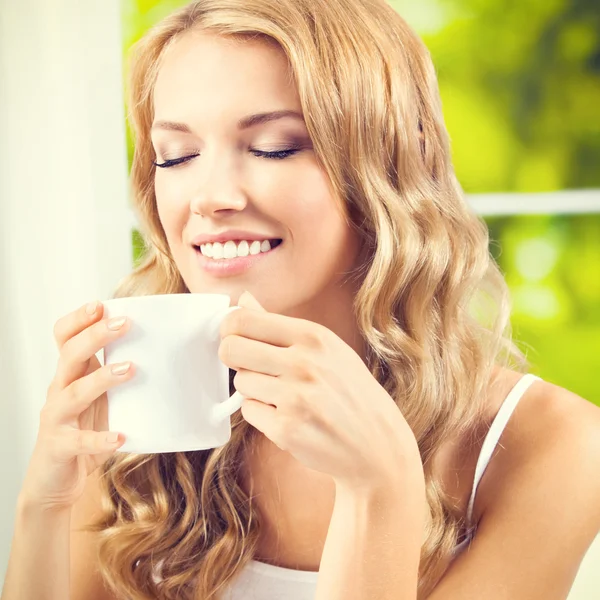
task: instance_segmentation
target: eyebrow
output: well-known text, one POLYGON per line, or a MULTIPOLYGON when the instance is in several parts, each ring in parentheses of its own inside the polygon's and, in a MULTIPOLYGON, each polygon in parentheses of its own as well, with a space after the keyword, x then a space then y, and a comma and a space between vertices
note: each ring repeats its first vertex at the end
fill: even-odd
MULTIPOLYGON (((287 117, 298 119, 304 122, 304 118, 299 112, 291 110, 280 110, 254 114, 244 117, 238 121, 237 126, 239 130, 243 130, 261 124, 287 117)), ((193 133, 191 129, 187 124, 178 122, 160 120, 153 123, 151 130, 160 129, 174 131, 179 131, 185 133, 193 133)))

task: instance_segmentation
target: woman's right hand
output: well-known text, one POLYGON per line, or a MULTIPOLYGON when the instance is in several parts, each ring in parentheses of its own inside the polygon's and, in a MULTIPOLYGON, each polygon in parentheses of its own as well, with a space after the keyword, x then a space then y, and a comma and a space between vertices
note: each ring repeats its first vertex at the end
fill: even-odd
POLYGON ((112 330, 107 327, 108 321, 102 318, 105 307, 99 302, 94 313, 88 314, 85 306, 59 319, 54 326, 54 336, 60 352, 56 374, 48 389, 46 402, 41 410, 38 435, 34 449, 20 493, 21 498, 47 509, 70 508, 83 494, 87 477, 110 457, 124 443, 124 435, 119 433, 117 442, 107 440, 108 418, 108 406, 106 390, 131 379, 135 371, 133 364, 124 375, 113 374, 111 368, 119 365, 101 365, 95 355, 106 345, 125 334, 131 328, 128 318, 120 329, 112 330))

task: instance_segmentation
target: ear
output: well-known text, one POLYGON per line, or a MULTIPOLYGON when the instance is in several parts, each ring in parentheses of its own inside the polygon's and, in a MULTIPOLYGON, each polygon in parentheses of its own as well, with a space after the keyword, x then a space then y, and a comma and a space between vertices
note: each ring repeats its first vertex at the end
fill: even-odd
POLYGON ((238 299, 238 306, 249 308, 261 311, 266 312, 266 311, 262 306, 250 292, 246 290, 238 299))

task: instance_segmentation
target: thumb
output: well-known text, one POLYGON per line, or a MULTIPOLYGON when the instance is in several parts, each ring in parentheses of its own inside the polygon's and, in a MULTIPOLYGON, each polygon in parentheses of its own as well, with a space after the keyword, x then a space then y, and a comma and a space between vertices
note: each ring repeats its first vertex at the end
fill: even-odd
POLYGON ((238 299, 238 306, 249 308, 261 311, 266 312, 266 311, 262 306, 250 292, 246 290, 238 299))

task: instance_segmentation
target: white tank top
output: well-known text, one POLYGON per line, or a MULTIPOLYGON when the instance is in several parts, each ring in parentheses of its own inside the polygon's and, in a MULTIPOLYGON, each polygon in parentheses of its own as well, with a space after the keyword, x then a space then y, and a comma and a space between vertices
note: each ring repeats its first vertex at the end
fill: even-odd
MULTIPOLYGON (((314 600, 318 575, 318 572, 297 570, 275 566, 255 560, 251 560, 232 583, 219 595, 219 600, 314 600)), ((506 397, 492 423, 482 446, 476 466, 473 485, 467 511, 467 535, 463 541, 455 547, 453 560, 468 546, 476 531, 471 522, 476 490, 502 433, 519 400, 532 383, 541 378, 532 374, 522 376, 506 397)), ((154 578, 158 582, 161 577, 157 574, 154 578)), ((160 568, 160 563, 156 566, 160 568)))

